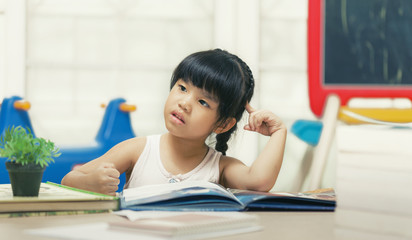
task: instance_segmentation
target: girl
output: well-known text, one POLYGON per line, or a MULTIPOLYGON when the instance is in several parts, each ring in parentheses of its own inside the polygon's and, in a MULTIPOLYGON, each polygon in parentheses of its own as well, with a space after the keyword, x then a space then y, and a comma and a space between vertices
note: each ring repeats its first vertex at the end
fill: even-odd
POLYGON ((274 185, 281 167, 283 156, 287 131, 282 121, 270 111, 262 110, 256 110, 249 105, 254 89, 254 81, 252 73, 248 66, 237 56, 219 49, 193 53, 185 58, 175 69, 171 79, 170 92, 164 107, 164 120, 168 132, 162 135, 143 137, 138 137, 119 143, 102 156, 83 165, 68 173, 62 180, 62 184, 105 194, 114 195, 118 187, 120 174, 126 171, 126 183, 125 188, 130 188, 150 184, 170 183, 179 181, 196 180, 204 180, 219 183, 226 187, 262 191, 269 191, 274 185), (253 164, 249 167, 239 160, 226 155, 227 143, 241 118, 245 108, 249 115, 248 123, 244 128, 270 137, 265 147, 253 164), (215 149, 211 148, 205 143, 208 137, 216 137, 215 149))

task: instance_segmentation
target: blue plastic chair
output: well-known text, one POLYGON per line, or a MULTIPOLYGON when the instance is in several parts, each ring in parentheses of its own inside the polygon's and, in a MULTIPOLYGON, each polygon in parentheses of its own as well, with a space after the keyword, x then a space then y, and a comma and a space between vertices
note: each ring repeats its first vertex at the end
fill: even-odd
MULTIPOLYGON (((130 120, 130 113, 121 109, 121 105, 126 103, 123 98, 118 98, 111 101, 107 107, 99 130, 96 136, 95 140, 97 144, 91 147, 82 147, 70 148, 60 147, 61 155, 54 159, 55 163, 50 164, 46 169, 43 176, 43 182, 48 181, 60 183, 63 176, 73 169, 76 165, 80 165, 85 163, 102 155, 119 142, 135 137, 130 120)), ((18 126, 29 127, 34 135, 34 133, 28 113, 17 109, 13 107, 15 101, 21 100, 21 97, 11 97, 13 98, 4 99, 2 104, 0 118, 0 130, 2 135, 4 130, 10 126, 18 126)), ((9 183, 9 179, 4 162, 0 166, 0 183, 9 183)), ((125 183, 125 174, 123 173, 120 178, 119 191, 121 191, 125 183)), ((4 158, 0 158, 2 163, 7 160, 4 158)))
MULTIPOLYGON (((14 96, 12 97, 3 99, 1 106, 0 115, 0 135, 3 135, 5 130, 10 126, 14 125, 15 126, 21 126, 33 130, 31 122, 27 111, 20 109, 19 109, 15 107, 15 103, 19 101, 23 101, 22 97, 14 96)), ((32 132, 33 134, 34 136, 34 132, 32 132)))
POLYGON ((318 144, 320 137, 323 125, 322 122, 313 120, 296 120, 293 124, 291 128, 291 132, 300 139, 308 144, 312 146, 316 146, 318 144))

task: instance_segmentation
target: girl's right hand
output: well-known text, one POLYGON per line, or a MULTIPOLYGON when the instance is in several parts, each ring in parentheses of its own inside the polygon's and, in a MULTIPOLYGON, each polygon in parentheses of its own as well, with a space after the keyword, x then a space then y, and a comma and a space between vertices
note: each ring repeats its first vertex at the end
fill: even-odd
POLYGON ((246 110, 249 114, 248 124, 244 127, 244 129, 250 131, 254 131, 266 136, 270 136, 277 131, 282 129, 286 129, 285 125, 279 117, 270 111, 266 110, 257 110, 252 107, 248 102, 245 107, 246 110))
POLYGON ((89 189, 92 189, 97 192, 109 195, 116 195, 116 191, 118 190, 118 186, 120 182, 120 172, 116 169, 114 164, 105 162, 105 163, 100 164, 96 169, 91 172, 90 171, 89 177, 90 181, 88 181, 89 185, 89 189))

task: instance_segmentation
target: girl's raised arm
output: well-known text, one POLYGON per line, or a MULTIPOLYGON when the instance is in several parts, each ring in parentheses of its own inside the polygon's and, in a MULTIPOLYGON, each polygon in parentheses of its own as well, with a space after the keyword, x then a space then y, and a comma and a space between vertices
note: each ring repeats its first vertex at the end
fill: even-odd
POLYGON ((249 114, 249 119, 248 123, 244 128, 245 130, 257 132, 270 137, 265 147, 250 167, 247 166, 240 161, 236 159, 228 157, 223 157, 223 169, 221 181, 225 186, 233 188, 254 190, 259 191, 270 191, 274 185, 278 176, 282 164, 286 140, 287 131, 286 127, 279 117, 270 111, 266 110, 256 110, 247 103, 246 109, 249 114))

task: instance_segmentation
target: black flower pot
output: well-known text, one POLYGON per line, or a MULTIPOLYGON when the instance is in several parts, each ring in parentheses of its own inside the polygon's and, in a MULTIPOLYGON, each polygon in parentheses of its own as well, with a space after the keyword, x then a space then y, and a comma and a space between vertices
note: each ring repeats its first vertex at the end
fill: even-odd
POLYGON ((13 193, 13 196, 38 196, 44 170, 46 166, 41 167, 40 165, 34 164, 28 164, 24 165, 18 164, 14 162, 6 162, 6 169, 8 170, 13 193))

